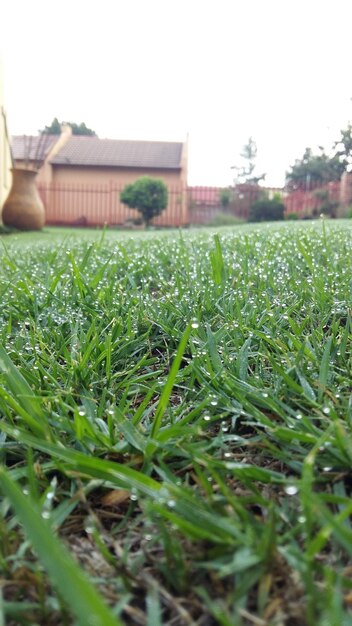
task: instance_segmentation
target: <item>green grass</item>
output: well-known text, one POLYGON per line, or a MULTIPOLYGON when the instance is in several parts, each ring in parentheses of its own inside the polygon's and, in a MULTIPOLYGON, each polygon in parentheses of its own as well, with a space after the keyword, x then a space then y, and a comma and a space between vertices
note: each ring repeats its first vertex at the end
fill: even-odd
POLYGON ((8 235, 1 238, 0 287, 0 457, 0 572, 1 578, 0 625, 74 626, 142 625, 151 626, 346 626, 352 624, 352 481, 351 320, 352 228, 347 221, 319 221, 312 223, 276 224, 207 230, 130 233, 52 229, 44 232, 8 235))

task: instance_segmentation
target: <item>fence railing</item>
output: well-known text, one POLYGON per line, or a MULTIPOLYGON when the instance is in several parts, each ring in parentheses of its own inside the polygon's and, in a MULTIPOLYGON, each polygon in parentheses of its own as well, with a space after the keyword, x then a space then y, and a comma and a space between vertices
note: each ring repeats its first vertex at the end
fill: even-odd
POLYGON ((340 202, 340 188, 341 186, 340 181, 334 181, 318 187, 312 190, 298 189, 286 195, 284 199, 286 214, 296 213, 298 217, 310 216, 310 215, 314 216, 318 214, 324 205, 328 202, 332 205, 334 204, 338 206, 340 202))
MULTIPOLYGON (((152 221, 155 226, 177 227, 192 224, 207 224, 220 212, 247 220, 251 207, 264 191, 269 198, 276 192, 281 193, 286 213, 295 213, 301 217, 319 212, 324 194, 329 202, 339 204, 341 196, 341 182, 336 181, 314 190, 299 189, 289 192, 277 189, 268 189, 253 185, 244 184, 231 188, 209 187, 185 187, 181 186, 168 188, 168 208, 152 221)), ((122 226, 137 219, 140 214, 121 203, 120 195, 125 185, 112 182, 105 184, 55 183, 37 185, 46 210, 46 223, 50 225, 62 225, 101 226, 106 224, 112 226, 122 226)))
MULTIPOLYGON (((135 220, 138 216, 137 212, 130 209, 121 202, 120 195, 124 185, 119 186, 112 183, 105 184, 55 183, 48 184, 38 183, 38 189, 45 207, 46 215, 46 223, 50 225, 80 225, 101 226, 105 224, 112 226, 124 224, 130 220, 135 220)), ((153 220, 154 224, 162 226, 181 226, 188 223, 186 195, 186 190, 179 188, 170 188, 168 196, 168 207, 162 214, 153 220)))
MULTIPOLYGON (((106 224, 112 226, 117 225, 121 226, 138 218, 138 213, 124 205, 120 199, 120 195, 125 185, 118 185, 114 183, 101 184, 61 183, 54 182, 49 184, 38 183, 38 189, 46 209, 46 223, 50 225, 81 225, 100 226, 106 224)), ((259 188, 252 185, 240 185, 232 189, 227 189, 227 199, 223 197, 224 188, 214 187, 168 187, 168 207, 160 216, 154 218, 153 223, 157 226, 165 226, 176 227, 191 224, 205 224, 209 222, 220 212, 247 219, 250 208, 261 192, 259 188)))

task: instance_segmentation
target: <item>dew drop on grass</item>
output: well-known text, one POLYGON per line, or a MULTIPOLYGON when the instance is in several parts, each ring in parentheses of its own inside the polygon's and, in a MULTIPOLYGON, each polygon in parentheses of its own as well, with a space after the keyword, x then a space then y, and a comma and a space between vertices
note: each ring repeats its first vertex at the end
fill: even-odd
POLYGON ((326 472, 330 472, 332 469, 332 467, 330 466, 325 466, 324 468, 323 466, 323 471, 326 472))
POLYGON ((150 534, 145 534, 144 537, 145 541, 151 541, 152 539, 152 535, 150 534))
POLYGON ((78 412, 78 413, 80 416, 84 416, 86 415, 86 411, 84 409, 80 409, 78 412))
POLYGON ((328 407, 324 407, 323 409, 323 413, 327 415, 330 413, 330 408, 328 407))
POLYGON ((296 419, 301 420, 303 417, 304 416, 300 413, 297 413, 296 415, 296 419))
POLYGON ((294 485, 287 485, 284 489, 285 493, 290 496, 295 495, 298 493, 298 487, 294 485))
POLYGON ((173 508, 176 506, 176 501, 172 499, 169 499, 167 503, 168 507, 173 508))
POLYGON ((218 402, 219 401, 215 398, 217 397, 213 397, 210 401, 210 404, 213 406, 217 406, 218 402))
POLYGON ((88 525, 85 526, 85 532, 88 534, 93 534, 95 529, 94 526, 92 526, 88 524, 88 525))
POLYGON ((130 500, 135 501, 139 500, 138 499, 138 494, 136 489, 134 488, 131 489, 130 500))
POLYGON ((50 518, 50 512, 48 511, 43 511, 41 515, 43 517, 41 518, 48 519, 50 518))
POLYGON ((298 517, 298 522, 302 524, 306 522, 306 518, 302 515, 298 517))
POLYGON ((194 329, 195 329, 199 328, 199 324, 197 320, 194 318, 191 323, 191 327, 194 329))
POLYGON ((204 415, 203 419, 206 421, 210 421, 211 417, 210 415, 204 415))

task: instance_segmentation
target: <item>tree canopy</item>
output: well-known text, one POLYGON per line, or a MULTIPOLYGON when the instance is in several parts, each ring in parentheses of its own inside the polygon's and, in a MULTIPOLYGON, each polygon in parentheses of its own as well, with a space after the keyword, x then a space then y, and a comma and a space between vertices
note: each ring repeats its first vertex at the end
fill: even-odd
POLYGON ((297 159, 295 163, 286 174, 286 185, 292 190, 301 188, 308 190, 317 186, 317 185, 340 179, 345 169, 345 165, 340 159, 339 155, 335 154, 331 157, 325 152, 324 148, 320 147, 320 153, 315 155, 310 147, 306 149, 301 159, 297 159))
POLYGON ((294 164, 286 174, 286 186, 291 190, 300 188, 308 190, 331 181, 339 180, 345 171, 351 170, 352 166, 352 125, 350 122, 346 129, 340 130, 340 138, 336 141, 328 152, 320 145, 318 153, 307 147, 302 157, 296 160, 294 164))
POLYGON ((340 131, 340 137, 338 141, 334 145, 335 153, 338 157, 344 166, 346 170, 351 170, 352 164, 352 125, 350 122, 346 129, 340 131))
POLYGON ((72 122, 59 122, 58 118, 54 118, 49 126, 45 126, 44 130, 39 131, 42 133, 47 134, 61 135, 61 128, 62 124, 67 123, 72 129, 72 135, 96 136, 95 131, 87 127, 83 121, 79 124, 72 122))

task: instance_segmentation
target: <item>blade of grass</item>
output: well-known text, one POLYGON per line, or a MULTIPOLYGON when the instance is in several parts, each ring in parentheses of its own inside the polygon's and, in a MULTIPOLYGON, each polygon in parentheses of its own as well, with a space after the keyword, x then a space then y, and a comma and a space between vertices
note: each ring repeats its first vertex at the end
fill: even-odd
POLYGON ((29 384, 12 361, 1 344, 0 345, 0 371, 2 374, 7 387, 18 403, 25 410, 24 419, 26 414, 30 417, 33 425, 33 418, 37 423, 37 431, 44 433, 47 429, 47 423, 44 412, 41 405, 41 398, 35 395, 29 384))
POLYGON ((65 600, 81 626, 122 626, 120 620, 114 616, 83 572, 60 541, 52 533, 52 529, 42 518, 34 503, 24 496, 22 492, 15 482, 10 479, 5 470, 0 467, 0 487, 9 500, 17 515, 40 560, 47 571, 52 582, 65 600))
POLYGON ((158 404, 155 415, 151 432, 151 437, 154 438, 156 437, 161 425, 162 419, 167 407, 181 362, 191 331, 191 325, 189 324, 181 339, 165 385, 158 404))

